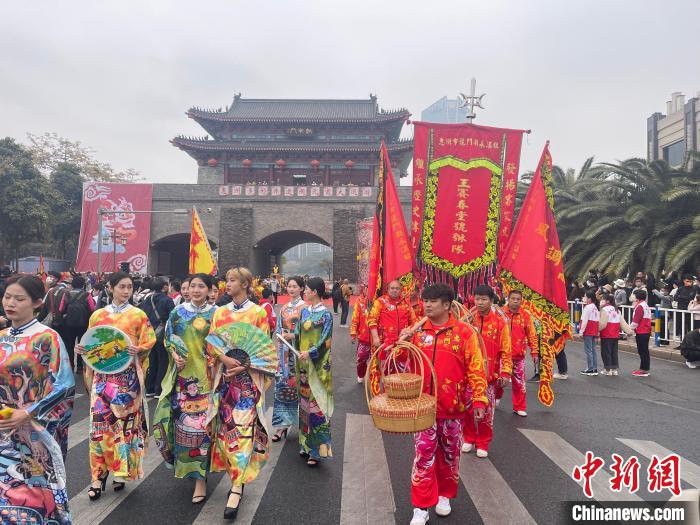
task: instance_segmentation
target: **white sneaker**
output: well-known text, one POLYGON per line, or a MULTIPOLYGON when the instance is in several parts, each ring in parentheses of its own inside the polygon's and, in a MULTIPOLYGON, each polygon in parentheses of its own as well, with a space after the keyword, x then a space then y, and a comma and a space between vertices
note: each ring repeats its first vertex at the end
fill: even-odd
POLYGON ((473 444, 469 443, 464 443, 461 448, 461 452, 464 453, 469 453, 473 450, 474 446, 473 444))
POLYGON ((686 361, 685 363, 688 368, 695 369, 697 368, 697 365, 694 363, 696 362, 686 361))
POLYGON ((413 515, 410 525, 427 525, 429 518, 429 511, 418 508, 414 508, 413 515))
POLYGON ((522 417, 526 417, 527 416, 527 412, 523 410, 517 410, 519 411, 514 411, 515 414, 522 417))
POLYGON ((599 372, 602 375, 611 376, 613 375, 611 370, 604 369, 599 372))
POLYGON ((568 375, 566 374, 554 373, 553 376, 554 379, 563 380, 568 380, 568 375))
POLYGON ((500 404, 501 399, 500 401, 500 399, 496 399, 495 403, 495 407, 498 407, 500 404))
POLYGON ((487 450, 479 449, 477 448, 476 452, 476 456, 480 458, 484 458, 488 457, 488 452, 487 450))
POLYGON ((357 383, 359 384, 363 383, 363 379, 362 377, 358 377, 357 379, 357 383))
POLYGON ((439 496, 439 500, 435 508, 436 515, 444 517, 448 516, 451 512, 450 500, 446 497, 442 496, 439 496))
POLYGON ((618 375, 618 371, 617 369, 613 369, 612 368, 611 373, 613 376, 618 376, 619 374, 618 375))

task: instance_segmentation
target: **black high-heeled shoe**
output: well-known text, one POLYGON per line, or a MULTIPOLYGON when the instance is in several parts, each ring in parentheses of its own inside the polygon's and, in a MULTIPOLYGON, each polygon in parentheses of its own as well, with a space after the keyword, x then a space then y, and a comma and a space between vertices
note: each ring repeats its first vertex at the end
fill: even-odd
POLYGON ((94 501, 98 500, 101 496, 102 492, 106 489, 106 483, 109 475, 108 471, 102 478, 98 478, 101 484, 101 487, 89 487, 88 492, 88 496, 90 501, 94 501))
POLYGON ((282 429, 284 430, 279 431, 272 436, 271 441, 274 442, 280 442, 283 438, 286 439, 288 432, 288 428, 282 429))
MULTIPOLYGON (((234 487, 231 488, 228 494, 228 497, 233 494, 239 495, 239 499, 236 507, 225 507, 224 518, 226 520, 232 521, 236 519, 238 509, 242 500, 242 497, 244 489, 244 485, 240 485, 240 492, 234 492, 234 487)), ((228 505, 228 499, 227 502, 228 505)))
POLYGON ((122 482, 113 480, 112 483, 112 485, 114 492, 118 492, 124 489, 125 487, 125 482, 122 482))

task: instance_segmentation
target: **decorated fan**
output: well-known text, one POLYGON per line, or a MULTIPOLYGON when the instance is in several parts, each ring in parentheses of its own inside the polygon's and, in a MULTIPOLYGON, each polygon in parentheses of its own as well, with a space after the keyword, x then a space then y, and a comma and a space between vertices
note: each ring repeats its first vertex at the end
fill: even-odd
POLYGON ((112 326, 100 325, 87 330, 81 339, 80 344, 87 350, 83 357, 86 364, 95 371, 107 374, 114 374, 122 371, 128 367, 133 361, 127 349, 130 344, 130 339, 124 332, 112 326))
POLYGON ((274 375, 277 367, 277 352, 269 336, 258 328, 247 323, 233 323, 218 328, 206 337, 207 342, 225 352, 227 356, 236 359, 244 366, 268 375, 274 375))
POLYGON ((169 349, 176 352, 181 358, 186 358, 189 352, 184 342, 181 337, 175 334, 173 334, 169 336, 168 335, 167 340, 169 349))

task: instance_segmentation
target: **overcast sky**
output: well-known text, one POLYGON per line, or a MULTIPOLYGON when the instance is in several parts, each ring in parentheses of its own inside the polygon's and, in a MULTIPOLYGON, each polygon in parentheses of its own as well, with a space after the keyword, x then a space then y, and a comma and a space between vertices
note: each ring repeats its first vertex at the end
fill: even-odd
POLYGON ((452 98, 468 90, 470 77, 477 77, 477 91, 487 93, 476 123, 534 130, 523 146, 521 172, 534 169, 545 139, 550 139, 555 164, 578 168, 589 155, 604 162, 645 155, 646 118, 655 111, 663 111, 672 91, 683 91, 689 98, 700 90, 700 0, 552 1, 324 1, 247 2, 235 1, 53 1, 3 2, 0 8, 0 133, 26 142, 25 133, 54 132, 95 148, 98 158, 119 169, 134 168, 152 182, 196 182, 196 162, 168 142, 178 133, 203 135, 205 131, 183 114, 189 106, 225 107, 237 91, 247 98, 364 98, 375 92, 382 108, 407 107, 418 120, 422 110, 444 94, 452 98))

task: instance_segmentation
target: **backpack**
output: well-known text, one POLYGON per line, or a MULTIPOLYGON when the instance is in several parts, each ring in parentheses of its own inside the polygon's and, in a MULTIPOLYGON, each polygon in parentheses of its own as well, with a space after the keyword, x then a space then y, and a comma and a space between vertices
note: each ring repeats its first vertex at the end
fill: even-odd
POLYGON ((55 328, 62 326, 63 322, 63 317, 62 313, 64 310, 66 290, 62 287, 57 286, 49 291, 47 298, 47 315, 40 321, 46 325, 55 328))
POLYGON ((158 321, 158 325, 154 329, 156 337, 156 341, 160 343, 164 343, 165 333, 165 325, 162 321, 161 317, 154 303, 154 298, 155 292, 150 294, 149 300, 152 307, 154 313, 158 321))
POLYGON ((83 328, 88 326, 89 318, 90 314, 86 298, 87 298, 87 292, 83 291, 75 295, 68 293, 68 298, 63 317, 63 325, 67 327, 76 328, 83 328))

